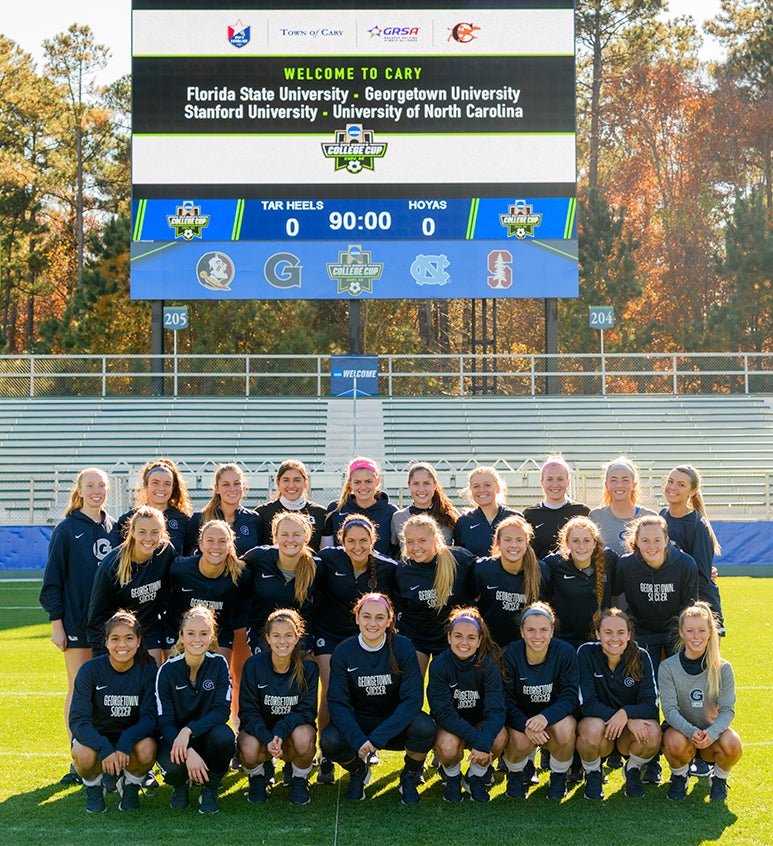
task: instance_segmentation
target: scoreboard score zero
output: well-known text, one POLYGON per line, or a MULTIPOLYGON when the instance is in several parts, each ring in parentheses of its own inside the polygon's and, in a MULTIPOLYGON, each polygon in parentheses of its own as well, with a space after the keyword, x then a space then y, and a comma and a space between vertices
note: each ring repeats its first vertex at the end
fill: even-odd
POLYGON ((157 299, 160 279, 167 299, 273 299, 449 297, 564 297, 578 294, 576 222, 574 3, 567 0, 488 2, 479 10, 460 3, 392 3, 389 8, 363 9, 348 1, 323 10, 311 3, 275 2, 267 9, 254 2, 234 9, 233 2, 165 0, 162 10, 151 0, 133 0, 132 298, 157 299))

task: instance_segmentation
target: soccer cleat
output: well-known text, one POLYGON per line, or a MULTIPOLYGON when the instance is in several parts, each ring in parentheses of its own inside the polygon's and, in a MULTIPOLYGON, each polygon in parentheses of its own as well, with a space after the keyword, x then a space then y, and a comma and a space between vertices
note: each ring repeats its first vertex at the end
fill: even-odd
POLYGON ((153 769, 151 768, 148 772, 143 782, 142 786, 144 790, 154 790, 159 788, 159 784, 157 780, 153 769))
POLYGON ((131 811, 139 809, 139 784, 127 782, 123 776, 118 779, 117 786, 117 790, 121 797, 118 808, 122 811, 131 811))
POLYGON ((573 761, 569 769, 566 774, 567 783, 581 783, 584 775, 582 765, 578 755, 573 761))
POLYGON ((507 776, 506 796, 516 799, 525 799, 527 794, 526 787, 527 783, 524 779, 523 772, 508 771, 507 776))
POLYGON ((522 772, 522 776, 525 787, 526 786, 539 784, 539 779, 534 762, 530 759, 522 772))
POLYGON ((69 771, 60 779, 59 783, 65 785, 78 785, 82 784, 82 780, 75 769, 74 765, 71 764, 69 771))
POLYGON ((562 773, 551 771, 549 785, 547 795, 548 799, 561 800, 566 797, 567 789, 567 782, 566 773, 562 773))
POLYGON ((419 804, 420 800, 420 796, 417 789, 418 774, 404 768, 401 773, 399 781, 399 791, 402 797, 401 802, 405 805, 419 804))
POLYGON ((623 768, 623 760, 619 751, 615 747, 606 759, 606 767, 611 770, 623 768))
POLYGON ((682 800, 686 798, 687 792, 687 775, 676 775, 672 774, 669 788, 667 794, 667 798, 671 800, 682 800))
POLYGON ((170 807, 174 809, 184 809, 189 807, 190 803, 190 787, 188 783, 183 784, 185 785, 174 786, 172 796, 170 803, 170 807))
POLYGON ((709 797, 710 801, 726 801, 728 794, 728 786, 727 779, 721 778, 715 775, 712 775, 709 797))
POLYGON ((441 778, 445 785, 445 788, 443 797, 444 801, 452 803, 460 802, 463 800, 462 789, 462 779, 461 772, 451 777, 447 774, 441 765, 439 771, 441 778))
POLYGON ((660 784, 662 781, 662 768, 657 756, 645 765, 641 781, 646 784, 660 784))
POLYGON ((476 802, 489 802, 490 798, 486 781, 486 776, 472 776, 468 774, 467 779, 468 789, 471 799, 476 802))
POLYGON ((100 780, 98 784, 90 786, 84 786, 86 797, 86 811, 89 813, 102 813, 106 811, 107 807, 104 798, 104 790, 100 780))
POLYGON ((264 774, 255 774, 248 777, 248 787, 247 798, 249 802, 259 804, 265 803, 267 799, 266 779, 264 774))
POLYGON ((489 765, 485 774, 483 777, 485 785, 489 788, 493 787, 495 783, 495 769, 493 765, 489 765))
POLYGON ((335 765, 333 761, 322 757, 319 762, 319 768, 316 780, 316 784, 335 784, 335 765))
POLYGON ((712 775, 713 771, 713 766, 707 762, 698 755, 696 755, 691 762, 689 769, 689 775, 693 777, 708 777, 712 775))
POLYGON ((627 763, 623 768, 622 772, 625 783, 625 795, 634 798, 642 798, 646 795, 642 781, 642 776, 640 768, 631 768, 627 763))
POLYGON ((585 773, 585 779, 584 798, 592 800, 604 800, 604 794, 602 784, 602 774, 600 769, 591 771, 585 773))
POLYGON ((201 791, 199 798, 199 814, 214 814, 219 812, 219 805, 217 795, 217 790, 207 784, 202 784, 201 791))
POLYGON ((267 785, 274 786, 275 784, 275 765, 273 759, 268 759, 264 764, 264 769, 267 785))
MULTIPOLYGON (((290 798, 292 805, 307 805, 310 801, 310 793, 307 778, 294 776, 291 778, 290 789, 291 793, 290 798)), ((286 767, 290 767, 289 763, 286 767)))
POLYGON ((369 783, 371 776, 371 771, 369 767, 365 766, 362 770, 350 772, 348 789, 345 795, 346 799, 352 801, 361 801, 365 799, 365 786, 369 783))
POLYGON ((550 767, 550 753, 546 747, 540 747, 539 756, 539 768, 543 771, 549 771, 550 767))

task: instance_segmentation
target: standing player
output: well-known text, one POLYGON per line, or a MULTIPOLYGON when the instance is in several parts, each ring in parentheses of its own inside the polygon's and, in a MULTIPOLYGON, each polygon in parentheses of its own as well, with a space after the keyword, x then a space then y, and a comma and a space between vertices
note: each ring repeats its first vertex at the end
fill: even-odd
POLYGON ((107 810, 104 798, 103 774, 119 779, 117 788, 121 794, 120 810, 135 810, 139 808, 139 790, 155 760, 156 744, 153 738, 156 724, 154 695, 156 668, 142 642, 141 629, 137 618, 129 612, 119 611, 105 623, 105 640, 107 654, 88 661, 79 670, 76 678, 70 717, 74 766, 85 787, 87 813, 98 813, 107 810))
MULTIPOLYGON (((190 555, 197 551, 201 527, 209 521, 218 520, 225 521, 233 531, 236 554, 241 555, 263 542, 265 526, 260 516, 255 512, 242 506, 243 497, 247 490, 246 478, 237 464, 222 464, 216 469, 212 497, 203 510, 192 515, 186 531, 186 555, 190 555)), ((238 621, 232 635, 228 634, 229 659, 232 677, 234 700, 238 702, 239 684, 242 666, 250 655, 245 625, 242 621, 238 621)), ((226 633, 221 626, 219 639, 221 647, 225 644, 226 633)), ((175 620, 171 634, 175 639, 177 628, 175 620)))
POLYGON ((199 813, 217 813, 219 809, 217 794, 234 752, 235 736, 227 724, 230 713, 231 689, 227 661, 217 651, 215 620, 211 610, 203 606, 196 606, 183 615, 178 640, 172 651, 172 656, 159 668, 156 680, 159 736, 158 760, 166 783, 173 786, 171 808, 182 809, 190 806, 190 784, 200 784, 199 813))
POLYGON ((489 802, 487 775, 494 759, 501 754, 506 742, 504 693, 500 665, 500 650, 492 640, 485 622, 476 608, 456 608, 451 615, 448 628, 448 648, 430 664, 427 694, 431 714, 438 726, 435 749, 445 787, 444 800, 451 802, 462 801, 461 763, 466 748, 470 749, 466 782, 472 801, 489 802))
POLYGON ((165 608, 162 603, 162 597, 168 588, 169 568, 176 555, 167 535, 163 515, 157 509, 141 505, 131 516, 125 541, 104 559, 96 573, 88 613, 88 636, 93 652, 101 655, 104 651, 103 631, 105 622, 119 609, 131 610, 137 617, 142 628, 143 639, 149 652, 158 665, 161 661, 163 632, 161 619, 165 608))
POLYGON ((322 540, 322 547, 334 545, 336 535, 347 515, 352 514, 361 514, 369 518, 376 527, 378 536, 375 548, 385 556, 390 556, 391 520, 397 509, 389 500, 388 495, 380 489, 381 476, 379 466, 371 458, 357 457, 348 465, 347 477, 338 502, 329 504, 322 540))
MULTIPOLYGON (((375 550, 376 528, 367 517, 355 514, 346 517, 338 534, 339 546, 320 550, 314 589, 315 601, 313 629, 314 654, 318 665, 321 682, 319 717, 319 729, 323 729, 328 723, 327 693, 330 673, 330 657, 338 644, 358 631, 353 609, 360 596, 370 592, 377 592, 389 595, 393 592, 397 563, 375 550)), ((333 763, 322 758, 317 782, 334 783, 333 763)))
MULTIPOLYGON (((81 666, 92 657, 87 634, 88 606, 95 574, 100 563, 111 550, 110 538, 114 522, 104 509, 109 489, 109 482, 106 472, 94 467, 82 470, 77 476, 63 519, 54 529, 48 548, 48 557, 39 598, 42 608, 47 612, 52 625, 51 641, 64 655, 67 683, 64 711, 65 722, 69 736, 69 716, 75 677, 81 666)), ((62 783, 79 783, 80 779, 73 768, 62 779, 62 783)))
POLYGON ((677 653, 662 662, 658 676, 662 708, 666 724, 663 746, 671 771, 671 780, 667 796, 671 800, 686 798, 687 776, 690 762, 697 754, 705 761, 714 764, 709 797, 711 801, 724 801, 727 797, 727 782, 730 770, 741 759, 742 749, 740 738, 730 726, 735 712, 735 685, 732 666, 720 656, 718 625, 709 603, 700 601, 682 611, 679 620, 679 644, 677 653))
POLYGON ((714 555, 720 553, 721 549, 707 516, 700 491, 700 475, 692 465, 678 465, 671 471, 664 485, 664 495, 669 505, 659 513, 666 519, 670 539, 682 550, 693 557, 697 565, 699 578, 698 598, 708 603, 717 619, 720 636, 724 636, 725 632, 719 589, 712 577, 714 555))
POLYGON ((312 535, 308 545, 315 551, 319 551, 327 512, 324 507, 308 499, 310 482, 308 470, 302 461, 287 459, 280 464, 276 474, 277 497, 273 500, 257 506, 256 510, 263 522, 263 534, 260 543, 269 546, 273 541, 271 533, 271 525, 276 515, 284 511, 302 512, 312 525, 312 535))
POLYGON ((471 571, 475 556, 462 547, 446 547, 435 520, 425 514, 410 517, 403 529, 405 554, 395 573, 395 598, 398 609, 398 631, 410 639, 415 648, 423 677, 431 656, 440 654, 447 648, 446 625, 453 606, 469 603, 471 590, 471 571))
POLYGON ((475 507, 463 513, 457 520, 453 535, 454 545, 466 548, 476 556, 486 556, 490 550, 495 530, 498 524, 507 517, 520 514, 505 506, 506 496, 506 484, 494 467, 480 466, 470 471, 468 475, 468 485, 462 493, 475 507))
POLYGON ((604 468, 603 506, 592 509, 589 516, 599 527, 604 545, 621 555, 626 553, 625 536, 631 522, 641 516, 652 515, 656 513, 639 505, 640 489, 640 480, 638 468, 631 460, 624 456, 619 456, 608 463, 604 468))
POLYGON ((246 480, 243 472, 237 464, 220 464, 215 471, 212 497, 200 512, 193 513, 186 528, 185 545, 185 555, 192 555, 199 550, 198 544, 201 528, 208 522, 214 520, 224 521, 234 530, 236 553, 240 555, 263 542, 264 528, 262 519, 255 511, 242 507, 242 501, 247 489, 246 480))
POLYGON ((544 599, 550 573, 549 568, 538 561, 530 544, 533 534, 532 527, 524 518, 514 515, 506 518, 497 525, 489 557, 480 559, 474 563, 472 574, 472 594, 477 597, 476 604, 496 643, 503 649, 512 641, 520 638, 519 615, 525 606, 540 599, 544 599))
POLYGON ((435 739, 436 727, 431 717, 422 711, 423 683, 414 649, 408 640, 395 632, 393 606, 384 594, 370 593, 360 598, 355 609, 359 634, 342 642, 333 653, 328 701, 331 721, 321 732, 320 745, 325 757, 340 764, 350 774, 346 800, 357 801, 365 800, 365 787, 371 776, 371 767, 377 763, 379 749, 405 750, 404 766, 400 776, 400 789, 403 804, 416 804, 421 800, 417 789, 425 758, 435 739))
POLYGON ((291 790, 291 803, 297 805, 307 804, 310 800, 308 780, 316 745, 316 727, 318 672, 315 662, 303 655, 300 643, 305 634, 304 622, 294 609, 277 609, 270 614, 266 624, 265 637, 269 651, 256 654, 245 663, 239 708, 240 730, 238 737, 238 757, 249 778, 248 801, 261 804, 267 800, 265 763, 273 757, 288 761, 292 767, 291 790))
POLYGON ((596 642, 584 643, 578 650, 580 677, 580 708, 582 716, 577 728, 577 747, 585 774, 585 797, 594 800, 604 799, 601 760, 615 749, 628 758, 624 771, 626 797, 641 797, 645 796, 640 769, 659 753, 661 741, 656 683, 649 654, 638 646, 633 638, 633 624, 626 613, 616 608, 609 608, 597 613, 595 621, 596 642))
MULTIPOLYGON (((308 545, 312 534, 312 528, 306 516, 300 512, 281 512, 275 516, 272 525, 273 547, 256 547, 244 555, 243 560, 251 572, 252 588, 248 625, 248 638, 252 652, 263 650, 266 645, 263 636, 266 622, 271 612, 277 608, 293 608, 299 612, 310 629, 314 582, 319 561, 308 545)), ((309 643, 303 643, 303 649, 311 648, 309 643)))
POLYGON ((503 757, 508 771, 506 795, 517 799, 526 797, 526 786, 523 775, 532 751, 538 746, 547 748, 550 754, 550 781, 547 798, 561 800, 566 794, 567 772, 571 765, 575 747, 576 722, 573 714, 578 704, 579 672, 576 653, 569 644, 553 637, 555 620, 552 610, 546 603, 536 602, 527 607, 521 615, 521 640, 513 641, 505 651, 503 665, 507 710, 506 723, 508 738, 503 757))
POLYGON ((170 605, 165 616, 166 646, 171 649, 177 638, 171 634, 179 631, 179 623, 183 616, 193 606, 204 605, 213 611, 218 629, 219 650, 230 662, 235 630, 245 628, 249 604, 250 574, 243 561, 237 557, 234 532, 229 524, 223 520, 213 519, 203 524, 196 547, 200 552, 189 557, 178 557, 172 562, 169 573, 170 605))
POLYGON ((426 514, 433 518, 437 523, 445 542, 449 545, 453 542, 453 533, 458 517, 458 512, 448 498, 439 482, 434 467, 427 463, 415 463, 409 468, 407 487, 412 499, 411 505, 398 511, 393 515, 391 523, 391 544, 393 553, 398 556, 402 543, 402 528, 409 517, 421 514, 426 514))
POLYGON ((170 543, 179 554, 183 554, 188 523, 192 510, 186 484, 174 461, 168 458, 158 458, 146 463, 140 472, 139 478, 135 492, 135 507, 120 517, 114 527, 112 538, 114 547, 126 538, 127 527, 133 514, 140 506, 149 506, 158 510, 163 514, 170 543))
POLYGON ((667 657, 673 654, 674 624, 682 610, 694 602, 698 589, 698 576, 695 561, 688 555, 669 542, 666 520, 659 516, 645 516, 635 521, 631 526, 628 543, 632 552, 618 559, 612 591, 614 595, 624 594, 635 623, 637 643, 648 650, 656 675, 663 656, 667 657))
POLYGON ((541 468, 540 481, 545 497, 538 505, 524 509, 524 517, 532 526, 534 530, 533 546, 538 559, 542 559, 555 550, 560 529, 571 518, 577 516, 588 516, 590 509, 585 505, 571 500, 566 496, 570 486, 571 472, 569 466, 561 456, 556 455, 548 458, 541 468))
POLYGON ((618 555, 610 549, 604 547, 598 527, 589 517, 573 517, 559 531, 558 552, 547 557, 543 563, 549 570, 547 598, 554 610, 559 624, 557 636, 567 641, 576 649, 592 637, 593 622, 596 612, 611 605, 611 589, 618 555))

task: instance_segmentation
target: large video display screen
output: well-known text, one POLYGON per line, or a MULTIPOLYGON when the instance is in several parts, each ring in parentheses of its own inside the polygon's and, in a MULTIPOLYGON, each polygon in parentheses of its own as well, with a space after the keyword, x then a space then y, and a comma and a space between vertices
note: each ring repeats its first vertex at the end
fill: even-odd
POLYGON ((325 9, 309 3, 248 4, 133 0, 132 124, 133 208, 131 292, 136 299, 316 299, 455 297, 572 297, 578 294, 576 224, 574 3, 554 0, 475 4, 396 3, 371 9, 344 2, 325 9))

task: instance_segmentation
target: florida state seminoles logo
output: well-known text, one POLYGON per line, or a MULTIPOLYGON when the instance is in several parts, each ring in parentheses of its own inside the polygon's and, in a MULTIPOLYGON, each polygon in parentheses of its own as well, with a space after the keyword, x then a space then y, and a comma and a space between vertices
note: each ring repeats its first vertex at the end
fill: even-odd
POLYGON ((203 255, 198 261, 196 268, 196 275, 200 285, 211 290, 229 290, 235 275, 235 266, 231 258, 222 252, 210 252, 203 255))

